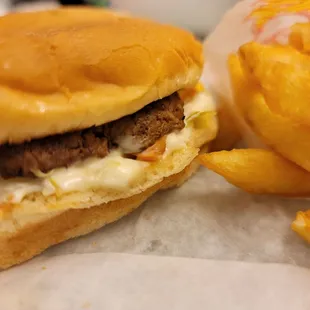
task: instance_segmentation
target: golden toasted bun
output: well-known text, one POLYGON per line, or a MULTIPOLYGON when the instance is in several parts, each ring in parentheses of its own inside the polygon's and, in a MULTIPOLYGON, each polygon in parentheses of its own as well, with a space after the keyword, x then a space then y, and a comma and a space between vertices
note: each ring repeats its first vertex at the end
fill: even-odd
POLYGON ((164 179, 159 183, 141 193, 125 199, 122 199, 99 205, 91 208, 70 210, 65 211, 56 215, 52 215, 44 220, 34 224, 26 225, 16 232, 0 236, 0 269, 5 269, 17 264, 21 263, 39 254, 49 247, 69 239, 84 235, 115 221, 128 214, 137 208, 152 195, 159 190, 181 185, 185 181, 194 173, 199 166, 198 160, 194 160, 191 164, 186 167, 183 171, 164 179))
POLYGON ((11 14, 0 18, 0 143, 17 143, 32 139, 103 124, 135 112, 151 102, 169 95, 178 90, 195 85, 198 81, 201 74, 203 63, 201 44, 189 33, 180 29, 146 20, 134 18, 99 9, 81 8, 72 8, 40 12, 11 14))

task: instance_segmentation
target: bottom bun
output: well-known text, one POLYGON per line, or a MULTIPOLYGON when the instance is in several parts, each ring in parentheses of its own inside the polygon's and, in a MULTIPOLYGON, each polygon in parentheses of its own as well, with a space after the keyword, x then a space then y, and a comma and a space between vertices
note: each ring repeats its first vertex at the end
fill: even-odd
POLYGON ((149 188, 143 192, 127 198, 113 201, 96 206, 84 209, 71 209, 50 217, 46 220, 36 223, 20 229, 14 233, 4 235, 2 234, 0 238, 0 268, 5 269, 17 264, 24 262, 41 253, 51 246, 73 238, 87 234, 115 221, 128 214, 137 208, 145 201, 156 192, 160 190, 182 185, 197 169, 200 165, 195 158, 185 169, 178 173, 165 178, 159 183, 149 188))

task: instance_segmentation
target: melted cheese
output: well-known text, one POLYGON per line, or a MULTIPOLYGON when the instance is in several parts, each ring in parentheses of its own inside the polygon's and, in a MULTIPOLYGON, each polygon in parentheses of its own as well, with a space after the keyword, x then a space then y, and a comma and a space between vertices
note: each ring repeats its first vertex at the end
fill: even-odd
POLYGON ((62 192, 82 191, 86 189, 102 187, 107 189, 122 190, 126 189, 133 181, 140 177, 148 163, 143 162, 122 157, 120 151, 112 151, 110 155, 102 159, 93 158, 93 159, 86 160, 79 164, 69 168, 56 169, 54 173, 52 173, 48 179, 49 182, 62 192))
POLYGON ((0 202, 4 202, 17 203, 21 201, 25 196, 34 192, 40 192, 42 189, 41 182, 40 180, 22 179, 14 179, 6 180, 0 179, 0 202))
MULTIPOLYGON (((73 165, 68 168, 61 168, 55 169, 46 174, 37 172, 37 179, 18 178, 9 180, 4 180, 0 178, 0 202, 20 203, 24 197, 32 193, 39 192, 46 196, 77 191, 82 191, 93 188, 102 188, 123 191, 127 188, 144 173, 146 167, 150 164, 142 161, 124 158, 119 150, 111 152, 107 157, 102 159, 94 158, 88 159, 73 165)), ((167 135, 166 142, 166 149, 164 154, 164 158, 176 151, 186 147, 192 135, 193 127, 192 120, 199 118, 203 113, 215 110, 215 105, 210 95, 204 92, 199 92, 184 105, 185 123, 185 128, 179 132, 175 132, 167 135)), ((126 146, 132 147, 132 141, 126 141, 126 146)))
POLYGON ((148 163, 125 158, 122 157, 120 151, 113 151, 106 157, 102 159, 95 158, 89 159, 66 168, 55 169, 47 174, 42 174, 35 180, 22 178, 11 180, 0 180, 0 202, 6 202, 19 203, 27 195, 36 192, 42 192, 46 197, 53 194, 87 190, 88 189, 102 187, 107 189, 124 190, 135 180, 140 177, 148 163))
POLYGON ((192 100, 185 104, 184 108, 185 122, 187 123, 194 118, 197 117, 203 113, 208 112, 215 111, 216 107, 214 102, 212 98, 208 93, 204 92, 200 92, 195 95, 192 99, 192 100))
POLYGON ((125 153, 130 154, 138 153, 142 150, 143 146, 139 142, 135 140, 133 136, 127 135, 125 136, 121 136, 121 137, 117 139, 117 143, 125 153))
POLYGON ((165 149, 164 157, 166 157, 173 153, 175 151, 185 148, 192 134, 192 128, 189 128, 185 127, 184 129, 179 132, 169 134, 166 139, 166 151, 165 149))

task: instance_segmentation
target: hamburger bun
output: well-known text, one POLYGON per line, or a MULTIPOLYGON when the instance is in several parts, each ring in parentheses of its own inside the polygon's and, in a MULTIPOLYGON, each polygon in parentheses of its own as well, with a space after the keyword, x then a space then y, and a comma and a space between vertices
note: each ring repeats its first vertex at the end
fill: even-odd
MULTIPOLYGON (((0 18, 0 131, 0 150, 9 149, 17 143, 29 148, 28 142, 36 139, 53 137, 57 145, 58 134, 65 135, 73 131, 98 127, 121 121, 128 115, 129 119, 154 103, 162 107, 168 104, 171 97, 182 104, 182 129, 164 134, 165 141, 164 149, 157 159, 146 163, 138 156, 134 159, 126 157, 120 146, 104 156, 91 158, 46 172, 37 171, 34 178, 24 175, 17 175, 8 180, 0 178, 0 268, 4 269, 27 260, 55 244, 90 232, 116 220, 132 211, 158 190, 181 185, 198 167, 197 157, 216 136, 218 127, 214 103, 210 95, 197 85, 203 65, 201 44, 189 33, 183 30, 149 21, 130 17, 99 9, 71 8, 34 13, 14 14, 0 18), (70 188, 72 179, 76 178, 80 181, 75 187, 70 188)), ((165 115, 180 114, 180 108, 175 112, 167 110, 165 115)), ((164 117, 155 122, 160 127, 164 117)), ((49 147, 47 140, 44 147, 49 147)))
POLYGON ((71 8, 39 12, 14 14, 0 18, 0 115, 5 114, 0 123, 0 143, 18 143, 37 138, 103 124, 133 113, 139 110, 149 103, 165 97, 182 88, 195 86, 200 78, 203 63, 202 48, 190 33, 180 29, 146 20, 129 17, 98 9, 84 8, 71 8))

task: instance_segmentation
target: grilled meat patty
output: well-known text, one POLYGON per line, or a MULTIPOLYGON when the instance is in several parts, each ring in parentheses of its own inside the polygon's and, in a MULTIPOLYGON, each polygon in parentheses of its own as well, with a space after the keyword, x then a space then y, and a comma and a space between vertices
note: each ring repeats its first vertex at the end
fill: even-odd
POLYGON ((133 114, 107 124, 104 127, 105 134, 113 144, 120 146, 125 153, 138 153, 152 145, 163 136, 168 134, 173 131, 182 129, 184 126, 184 116, 183 103, 176 93, 170 96, 152 103, 141 110, 133 114))
POLYGON ((20 177, 33 177, 33 171, 38 170, 42 172, 47 172, 55 168, 63 167, 67 167, 76 162, 91 157, 96 157, 103 158, 108 155, 110 148, 117 147, 122 148, 125 153, 137 153, 147 148, 155 143, 161 137, 168 134, 173 131, 182 129, 184 126, 184 116, 183 103, 176 92, 170 96, 152 103, 135 113, 104 125, 74 132, 51 136, 19 144, 11 145, 7 144, 0 146, 0 174, 3 178, 20 177))

